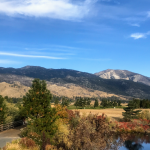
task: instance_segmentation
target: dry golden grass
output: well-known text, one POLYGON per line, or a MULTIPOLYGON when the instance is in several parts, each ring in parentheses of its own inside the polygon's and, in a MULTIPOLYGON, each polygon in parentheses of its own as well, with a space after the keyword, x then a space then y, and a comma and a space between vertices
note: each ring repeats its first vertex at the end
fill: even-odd
POLYGON ((127 103, 121 103, 122 106, 127 106, 129 104, 127 103))
POLYGON ((124 112, 124 110, 123 109, 119 109, 110 108, 106 109, 98 109, 100 110, 96 109, 95 110, 91 109, 78 109, 79 112, 80 110, 81 116, 83 114, 87 114, 88 115, 90 113, 95 114, 102 115, 102 113, 103 113, 109 117, 117 117, 122 118, 122 112, 124 112))
POLYGON ((17 84, 16 82, 17 87, 16 85, 15 88, 13 84, 9 84, 5 82, 1 82, 0 85, 0 95, 4 96, 13 97, 19 98, 24 96, 26 93, 30 88, 26 86, 22 85, 18 82, 17 84))
MULTIPOLYGON (((119 108, 114 108, 116 109, 112 108, 108 108, 106 109, 98 109, 100 110, 96 109, 95 110, 91 109, 78 109, 76 110, 80 111, 81 115, 84 114, 88 115, 90 112, 93 114, 103 115, 101 114, 103 113, 109 117, 116 118, 124 118, 122 116, 122 112, 124 112, 124 110, 119 108)), ((146 110, 150 111, 150 109, 139 109, 137 110, 143 110, 141 111, 146 110)), ((73 111, 75 111, 74 109, 73 111)))
POLYGON ((53 104, 51 104, 52 109, 54 107, 56 106, 53 104))
POLYGON ((73 96, 84 97, 99 97, 97 96, 104 97, 109 97, 114 96, 119 97, 123 99, 126 99, 121 96, 116 95, 114 94, 110 94, 102 91, 94 90, 92 91, 89 89, 82 88, 82 87, 71 84, 66 84, 63 86, 59 86, 55 84, 48 84, 47 87, 51 92, 53 94, 59 96, 64 96, 72 98, 73 96))
POLYGON ((36 146, 37 147, 28 148, 22 147, 20 143, 19 145, 19 141, 21 140, 14 140, 10 143, 7 143, 4 149, 7 150, 40 150, 40 148, 36 146))
POLYGON ((10 145, 6 146, 6 150, 41 150, 37 147, 35 147, 28 149, 30 148, 24 148, 21 146, 19 145, 21 144, 8 144, 10 145))
MULTIPOLYGON (((66 84, 63 86, 58 85, 47 82, 47 86, 48 90, 50 90, 53 95, 60 96, 65 96, 71 98, 74 96, 83 97, 109 97, 114 96, 119 97, 123 99, 125 99, 124 97, 119 95, 119 96, 114 94, 110 94, 102 91, 95 90, 91 91, 90 89, 86 89, 79 86, 77 86, 73 84, 66 84)), ((20 98, 21 97, 23 97, 30 88, 30 87, 25 86, 21 84, 19 83, 21 82, 16 81, 14 87, 14 84, 9 84, 5 82, 0 83, 0 95, 4 96, 20 98)))

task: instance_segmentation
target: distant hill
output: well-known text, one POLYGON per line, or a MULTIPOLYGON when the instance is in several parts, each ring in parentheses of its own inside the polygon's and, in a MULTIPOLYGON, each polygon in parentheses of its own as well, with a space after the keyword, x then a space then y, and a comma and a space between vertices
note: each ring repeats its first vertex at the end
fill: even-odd
POLYGON ((0 74, 7 74, 16 75, 25 76, 33 78, 38 78, 49 81, 50 79, 55 78, 64 78, 68 76, 77 77, 95 77, 95 75, 87 73, 74 70, 66 69, 47 69, 42 67, 36 66, 27 66, 25 67, 16 69, 14 68, 4 68, 0 67, 0 74))
POLYGON ((84 72, 76 71, 77 70, 63 69, 47 69, 42 67, 34 66, 27 66, 25 67, 16 69, 14 68, 0 68, 0 82, 4 82, 9 84, 13 84, 17 82, 19 82, 22 86, 26 86, 27 87, 31 86, 32 81, 34 78, 38 78, 42 80, 46 80, 48 84, 49 89, 55 94, 57 95, 61 95, 78 96, 92 97, 92 96, 96 97, 111 96, 128 97, 143 98, 149 98, 150 100, 150 86, 140 83, 134 82, 131 80, 117 79, 119 80, 113 79, 104 79, 96 75, 84 72))
POLYGON ((104 79, 119 79, 130 80, 135 82, 139 82, 150 86, 150 78, 142 75, 140 74, 135 73, 125 70, 116 70, 109 69, 105 70, 94 74, 104 79))

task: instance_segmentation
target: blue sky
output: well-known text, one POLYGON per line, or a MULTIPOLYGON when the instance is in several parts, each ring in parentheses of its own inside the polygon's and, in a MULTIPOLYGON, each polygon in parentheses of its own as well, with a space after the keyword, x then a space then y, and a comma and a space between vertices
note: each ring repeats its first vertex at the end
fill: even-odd
POLYGON ((40 66, 47 68, 52 68, 57 69, 61 68, 72 69, 92 73, 98 72, 107 69, 116 69, 127 70, 142 74, 146 76, 150 77, 150 4, 150 0, 74 0, 0 0, 0 67, 10 67, 19 68, 27 65, 40 66))

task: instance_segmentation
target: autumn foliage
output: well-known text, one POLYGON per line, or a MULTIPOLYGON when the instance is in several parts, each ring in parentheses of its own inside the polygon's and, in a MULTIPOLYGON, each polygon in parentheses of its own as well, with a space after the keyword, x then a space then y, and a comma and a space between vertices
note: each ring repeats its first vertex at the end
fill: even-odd
POLYGON ((150 127, 148 127, 150 126, 146 124, 150 122, 150 121, 146 120, 138 119, 140 120, 136 119, 135 119, 131 122, 114 122, 116 123, 117 131, 117 132, 124 133, 139 133, 147 131, 150 127))
POLYGON ((56 106, 55 104, 56 113, 57 111, 56 115, 60 117, 58 118, 61 118, 64 123, 68 123, 69 120, 68 115, 68 111, 66 106, 63 107, 62 105, 58 104, 56 106))
POLYGON ((0 124, 4 124, 5 122, 5 121, 6 115, 5 117, 6 111, 6 105, 4 103, 4 99, 0 94, 0 124))
POLYGON ((24 147, 28 148, 32 148, 36 146, 35 141, 32 140, 32 139, 25 137, 21 139, 19 143, 24 147))

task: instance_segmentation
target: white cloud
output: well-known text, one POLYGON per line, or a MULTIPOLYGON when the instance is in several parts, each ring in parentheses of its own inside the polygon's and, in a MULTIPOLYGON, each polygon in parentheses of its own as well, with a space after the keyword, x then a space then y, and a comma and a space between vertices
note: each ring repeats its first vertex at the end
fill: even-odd
POLYGON ((0 60, 0 64, 18 64, 21 63, 17 61, 5 60, 0 60))
POLYGON ((86 0, 82 2, 78 3, 74 3, 70 2, 73 0, 1 0, 0 3, 0 12, 10 16, 14 16, 19 15, 35 17, 45 17, 61 19, 67 20, 74 19, 78 19, 82 18, 89 13, 92 1, 93 0, 86 0))
POLYGON ((150 31, 146 32, 148 33, 134 33, 130 35, 131 38, 138 39, 143 38, 147 38, 148 35, 150 35, 150 31))
POLYGON ((135 39, 146 38, 145 34, 141 33, 133 33, 133 35, 132 33, 130 37, 134 38, 135 39))
POLYGON ((20 57, 33 58, 38 58, 51 59, 64 59, 66 58, 56 57, 46 56, 42 56, 28 55, 18 54, 14 53, 10 53, 0 52, 0 55, 9 56, 20 57))

